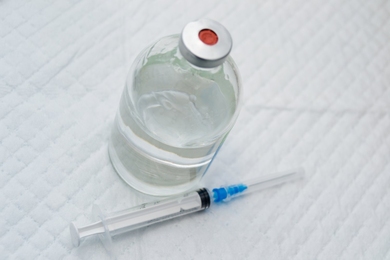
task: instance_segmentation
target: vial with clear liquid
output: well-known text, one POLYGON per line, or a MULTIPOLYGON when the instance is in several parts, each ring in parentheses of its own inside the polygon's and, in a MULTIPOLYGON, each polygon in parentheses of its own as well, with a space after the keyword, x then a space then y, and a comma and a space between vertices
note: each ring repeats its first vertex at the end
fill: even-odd
POLYGON ((164 196, 181 193, 195 186, 207 170, 214 157, 231 129, 238 115, 241 102, 241 90, 239 73, 233 60, 229 55, 232 45, 232 40, 228 31, 219 23, 209 19, 202 19, 186 25, 181 34, 164 37, 142 51, 136 59, 128 75, 126 85, 122 95, 110 138, 109 149, 110 158, 116 170, 123 180, 136 189, 147 194, 164 196))

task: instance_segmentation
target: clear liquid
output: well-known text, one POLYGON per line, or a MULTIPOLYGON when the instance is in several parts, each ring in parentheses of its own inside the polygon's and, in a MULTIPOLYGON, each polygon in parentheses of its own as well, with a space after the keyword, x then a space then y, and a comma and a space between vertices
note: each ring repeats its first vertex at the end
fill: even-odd
POLYGON ((195 185, 206 171, 216 152, 229 131, 225 128, 231 123, 236 107, 235 92, 231 84, 220 86, 213 80, 186 72, 180 71, 181 67, 176 67, 166 63, 152 64, 145 65, 131 84, 133 88, 131 93, 126 87, 122 97, 112 132, 109 149, 111 159, 118 173, 129 185, 142 192, 154 195, 170 195, 180 193, 189 189, 195 185))
POLYGON ((171 90, 151 93, 142 95, 138 103, 138 110, 141 111, 141 118, 145 126, 155 137, 168 144, 178 147, 189 146, 206 138, 215 131, 218 126, 226 124, 230 118, 228 114, 228 104, 216 86, 208 88, 209 95, 215 99, 211 105, 204 104, 200 106, 195 95, 171 90), (208 112, 212 109, 213 113, 208 112))

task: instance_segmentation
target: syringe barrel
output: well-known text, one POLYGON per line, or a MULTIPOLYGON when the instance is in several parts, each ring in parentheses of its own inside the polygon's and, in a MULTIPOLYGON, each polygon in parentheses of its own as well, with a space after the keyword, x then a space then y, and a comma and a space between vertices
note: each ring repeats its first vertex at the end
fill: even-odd
POLYGON ((181 216, 208 208, 210 205, 210 196, 207 189, 204 188, 199 190, 186 193, 178 197, 153 202, 139 205, 133 208, 104 216, 101 220, 106 231, 112 236, 113 236, 143 227, 166 220, 181 216))

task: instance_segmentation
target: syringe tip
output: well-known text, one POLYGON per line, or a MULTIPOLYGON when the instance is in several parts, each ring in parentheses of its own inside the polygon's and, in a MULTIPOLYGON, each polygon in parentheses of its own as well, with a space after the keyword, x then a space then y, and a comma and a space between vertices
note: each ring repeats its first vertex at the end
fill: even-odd
POLYGON ((236 184, 238 185, 233 185, 225 187, 217 188, 216 188, 212 190, 213 194, 213 198, 214 202, 220 202, 230 198, 231 197, 239 194, 240 193, 241 193, 247 189, 247 186, 243 184, 236 184))

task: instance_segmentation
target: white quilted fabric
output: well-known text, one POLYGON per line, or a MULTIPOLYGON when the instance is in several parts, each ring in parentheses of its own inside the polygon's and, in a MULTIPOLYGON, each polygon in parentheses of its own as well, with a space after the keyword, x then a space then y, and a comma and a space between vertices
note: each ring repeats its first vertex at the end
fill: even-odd
POLYGON ((244 90, 244 105, 238 121, 203 181, 206 186, 221 185, 303 165, 307 171, 307 178, 303 181, 278 187, 212 208, 204 212, 154 225, 114 239, 115 246, 112 257, 123 259, 390 259, 390 0, 336 0, 182 1, 176 0, 164 1, 40 0, 34 1, 6 0, 0 3, 0 259, 105 259, 110 258, 97 238, 89 239, 77 249, 72 247, 68 227, 71 220, 83 225, 89 222, 92 204, 96 203, 107 211, 123 209, 152 199, 131 189, 118 177, 110 163, 107 151, 107 141, 129 66, 143 47, 162 36, 179 32, 187 22, 203 17, 208 17, 219 21, 229 29, 234 39, 233 57, 241 71, 244 90))

